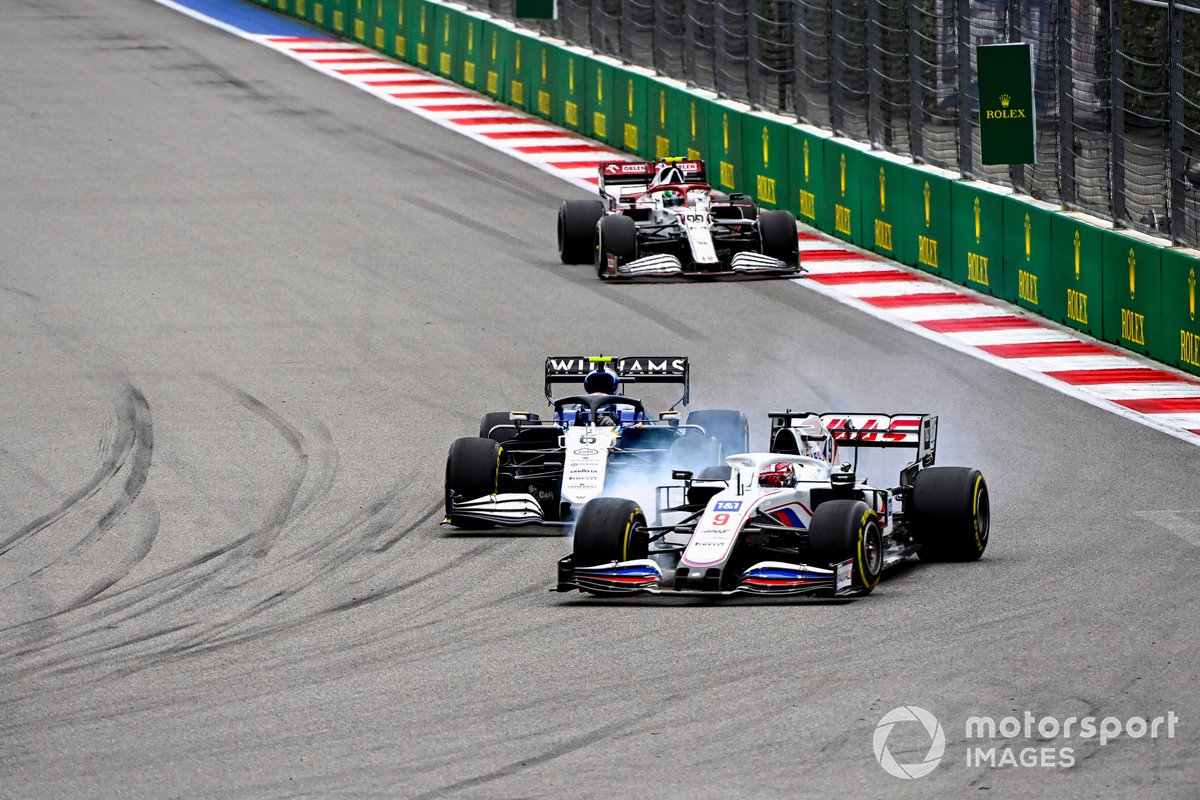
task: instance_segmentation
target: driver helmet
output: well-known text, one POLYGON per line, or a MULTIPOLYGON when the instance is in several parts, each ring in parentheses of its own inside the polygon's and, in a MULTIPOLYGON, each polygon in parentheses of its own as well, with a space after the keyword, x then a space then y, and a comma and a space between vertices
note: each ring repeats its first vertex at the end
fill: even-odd
POLYGON ((584 379, 583 383, 585 391, 591 394, 615 394, 619 383, 619 378, 615 372, 606 368, 591 371, 584 379))
POLYGON ((681 171, 678 167, 671 164, 662 164, 649 185, 656 186, 668 184, 680 184, 685 182, 681 171))
POLYGON ((661 193, 664 207, 679 207, 685 204, 686 199, 683 193, 675 190, 666 190, 661 193))
POLYGON ((781 488, 794 486, 796 482, 796 474, 795 465, 790 462, 779 462, 766 465, 761 469, 759 480, 760 486, 776 488, 781 488))

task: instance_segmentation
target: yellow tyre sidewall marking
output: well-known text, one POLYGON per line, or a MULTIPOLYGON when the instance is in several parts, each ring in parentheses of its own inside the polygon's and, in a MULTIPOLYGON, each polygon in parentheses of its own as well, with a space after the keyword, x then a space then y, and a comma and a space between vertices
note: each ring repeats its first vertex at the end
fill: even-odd
POLYGON ((872 521, 877 520, 877 514, 869 508, 863 515, 860 521, 857 538, 857 555, 856 559, 861 583, 864 588, 873 588, 878 582, 880 576, 876 575, 873 580, 869 580, 865 570, 866 561, 865 546, 865 534, 868 524, 872 521))
POLYGON ((629 518, 626 523, 623 539, 622 561, 628 561, 628 548, 635 519, 638 515, 642 514, 640 507, 636 507, 631 513, 629 518))
POLYGON ((980 523, 978 512, 979 500, 981 494, 981 490, 986 489, 986 483, 981 473, 976 479, 973 491, 973 509, 972 507, 973 526, 976 548, 976 552, 981 552, 983 548, 983 542, 981 538, 980 523))

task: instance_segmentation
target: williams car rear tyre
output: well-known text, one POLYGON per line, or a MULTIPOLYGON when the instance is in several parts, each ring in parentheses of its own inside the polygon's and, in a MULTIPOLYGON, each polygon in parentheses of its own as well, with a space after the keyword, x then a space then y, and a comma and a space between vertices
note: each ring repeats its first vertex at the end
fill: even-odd
POLYGON ((557 231, 559 254, 563 264, 585 264, 593 261, 596 241, 597 224, 604 215, 604 203, 598 200, 564 200, 560 206, 558 217, 557 231))
MULTIPOLYGON (((486 413, 481 420, 479 437, 503 443, 516 437, 517 428, 510 418, 510 412, 506 411, 486 413)), ((532 422, 539 420, 539 416, 531 413, 529 418, 532 422)))
POLYGON ((749 452, 749 427, 746 415, 739 410, 706 409, 689 412, 686 424, 701 426, 709 436, 717 438, 723 445, 725 456, 749 452))
POLYGON ((595 265, 600 278, 605 279, 613 276, 615 267, 637 259, 637 226, 631 218, 618 214, 604 216, 599 222, 596 249, 595 265))
POLYGON ((933 467, 919 471, 915 478, 909 507, 905 509, 909 527, 920 546, 918 555, 924 561, 971 561, 979 559, 987 547, 990 531, 990 502, 987 484, 979 470, 965 467, 933 467))
POLYGON ((796 267, 799 263, 798 232, 795 217, 787 210, 761 210, 758 219, 761 249, 763 255, 777 259, 796 267))
POLYGON ((883 569, 883 541, 877 513, 861 500, 828 500, 817 507, 810 522, 807 559, 812 566, 826 567, 851 559, 854 563, 852 571, 852 585, 863 594, 869 593, 878 583, 883 569))
POLYGON ((641 508, 635 501, 619 498, 596 498, 586 503, 580 513, 574 529, 573 562, 577 567, 587 567, 619 561, 643 559, 648 557, 648 535, 646 531, 646 518, 641 508))
POLYGON ((491 439, 468 437, 457 439, 452 443, 447 460, 445 479, 445 504, 446 516, 453 526, 468 529, 485 529, 494 527, 493 523, 477 519, 455 515, 453 509, 453 499, 456 495, 463 500, 473 500, 497 493, 500 463, 503 453, 501 445, 491 439))
POLYGON ((702 435, 694 431, 690 431, 672 443, 666 458, 665 466, 672 470, 687 470, 697 474, 706 467, 722 465, 724 460, 724 451, 720 440, 711 436, 702 435))

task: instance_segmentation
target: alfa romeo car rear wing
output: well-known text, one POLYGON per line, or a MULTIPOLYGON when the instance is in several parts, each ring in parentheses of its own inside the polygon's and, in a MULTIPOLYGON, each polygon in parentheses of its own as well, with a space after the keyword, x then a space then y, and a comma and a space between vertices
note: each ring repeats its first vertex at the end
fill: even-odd
POLYGON ((687 405, 690 399, 690 377, 689 358, 680 356, 638 356, 616 357, 594 356, 548 356, 545 365, 545 393, 548 402, 553 402, 552 386, 556 384, 580 382, 590 372, 607 367, 615 372, 623 383, 658 383, 681 384, 683 388, 683 396, 674 405, 687 405))
POLYGON ((640 194, 646 190, 657 172, 659 164, 668 163, 678 168, 685 183, 707 184, 706 169, 703 160, 687 160, 679 158, 668 158, 658 162, 603 162, 599 164, 599 191, 601 195, 615 202, 632 199, 635 194, 640 194), (620 187, 638 187, 635 193, 620 193, 620 187), (609 187, 616 188, 619 194, 614 194, 608 191, 609 187))
POLYGON ((770 412, 772 445, 782 429, 790 429, 797 438, 805 436, 804 421, 811 416, 817 416, 842 447, 887 448, 908 448, 916 450, 916 461, 925 466, 932 466, 935 459, 938 416, 911 413, 891 415, 878 413, 816 412, 788 412, 770 412))

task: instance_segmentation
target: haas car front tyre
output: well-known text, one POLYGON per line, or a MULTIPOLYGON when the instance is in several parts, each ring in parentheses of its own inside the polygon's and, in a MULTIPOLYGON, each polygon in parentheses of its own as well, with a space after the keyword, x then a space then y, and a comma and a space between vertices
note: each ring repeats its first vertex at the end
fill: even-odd
POLYGON ((987 546, 990 530, 990 502, 987 484, 979 470, 965 467, 932 467, 920 471, 914 479, 910 507, 906 512, 913 535, 920 546, 918 556, 925 561, 970 561, 980 559, 987 546))
POLYGON ((648 557, 648 538, 644 513, 635 501, 618 498, 596 498, 585 504, 579 515, 574 531, 573 562, 576 567, 588 567, 620 561, 643 559, 648 557))
POLYGON ((763 210, 759 212, 758 221, 762 255, 777 259, 793 267, 799 266, 798 234, 795 217, 787 210, 763 210))
POLYGON ((618 214, 603 216, 599 223, 595 264, 599 277, 603 279, 615 277, 619 266, 637 259, 637 226, 631 218, 618 214))
POLYGON ((883 541, 877 513, 861 500, 843 500, 828 500, 817 507, 810 523, 807 559, 812 566, 825 567, 852 560, 852 587, 867 595, 878 583, 883 569, 883 541))
POLYGON ((604 215, 604 204, 598 200, 564 200, 560 206, 557 227, 558 247, 561 260, 563 264, 587 264, 594 258, 597 224, 604 215))
POLYGON ((454 514, 454 497, 467 501, 496 494, 498 490, 499 467, 503 450, 497 442, 484 438, 459 438, 452 443, 447 460, 445 482, 445 507, 447 520, 456 527, 470 529, 493 528, 493 523, 480 519, 454 514))

